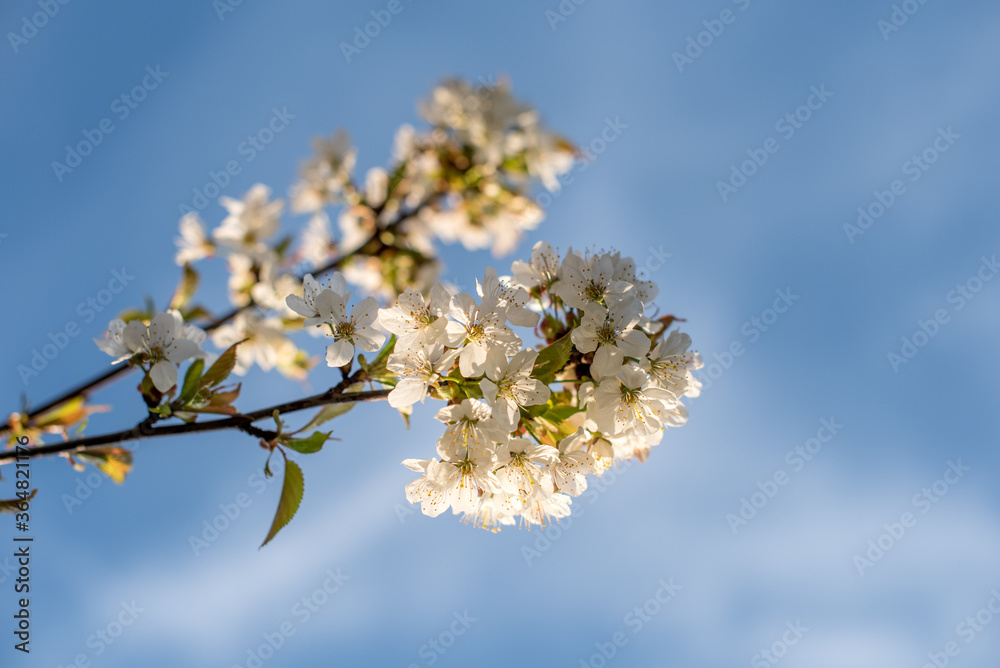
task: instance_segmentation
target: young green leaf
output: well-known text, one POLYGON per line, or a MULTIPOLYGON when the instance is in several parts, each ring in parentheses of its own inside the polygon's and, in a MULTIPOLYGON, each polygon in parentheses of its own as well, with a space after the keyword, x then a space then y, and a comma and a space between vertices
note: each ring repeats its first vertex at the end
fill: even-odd
POLYGON ((294 516, 301 502, 304 491, 304 479, 300 468, 293 460, 286 460, 283 485, 277 510, 271 527, 261 547, 267 544, 294 516))
POLYGON ((387 342, 373 361, 368 366, 369 373, 378 374, 384 371, 388 360, 389 355, 393 352, 397 336, 393 333, 387 342))
POLYGON ((330 404, 324 407, 304 426, 297 432, 305 432, 318 427, 330 420, 340 416, 351 410, 356 404, 352 402, 347 403, 342 403, 330 404))
POLYGON ((472 381, 468 381, 462 384, 461 389, 468 398, 473 399, 483 399, 483 394, 478 382, 472 381))
POLYGON ((107 448, 97 448, 77 453, 73 456, 81 460, 91 463, 113 480, 116 484, 122 484, 134 465, 131 451, 117 447, 109 447, 107 448))
POLYGON ((555 421, 564 421, 582 410, 578 407, 570 405, 557 405, 549 408, 544 415, 548 419, 555 421))
POLYGON ((555 374, 564 368, 570 357, 573 347, 571 337, 569 332, 541 350, 537 357, 533 375, 547 385, 553 383, 555 379, 555 374))
POLYGON ((236 362, 236 352, 237 346, 244 342, 245 339, 232 345, 224 351, 208 370, 202 378, 202 387, 213 387, 219 385, 231 374, 236 362))
POLYGON ((303 454, 310 454, 320 451, 332 432, 321 432, 317 431, 308 437, 303 439, 283 438, 280 442, 292 449, 303 454))
POLYGON ((198 274, 189 264, 185 264, 183 268, 183 273, 182 278, 171 299, 169 308, 174 309, 182 310, 186 308, 197 289, 199 282, 199 278, 198 274))
POLYGON ((186 372, 182 386, 182 390, 179 399, 182 404, 193 398, 200 387, 200 383, 202 372, 204 368, 204 360, 199 358, 192 363, 186 372))

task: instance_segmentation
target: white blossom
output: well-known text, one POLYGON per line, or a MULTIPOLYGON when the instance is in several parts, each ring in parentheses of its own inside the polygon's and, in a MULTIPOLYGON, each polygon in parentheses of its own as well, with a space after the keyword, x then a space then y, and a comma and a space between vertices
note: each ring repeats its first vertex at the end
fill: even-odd
POLYGON ((304 324, 308 327, 321 324, 323 320, 320 313, 326 313, 339 306, 341 311, 346 310, 346 303, 350 296, 344 276, 339 272, 334 272, 326 285, 321 284, 310 274, 304 275, 302 283, 303 296, 291 294, 286 297, 286 304, 293 311, 306 319, 304 324))
POLYGON ((651 352, 642 360, 641 365, 651 376, 656 384, 678 398, 684 395, 697 397, 700 393, 701 382, 694 377, 692 371, 703 367, 701 356, 696 352, 688 350, 691 344, 690 336, 675 330, 663 341, 659 342, 651 352))
POLYGON ((423 402, 430 388, 449 372, 454 363, 459 351, 455 350, 447 351, 441 342, 428 345, 422 344, 406 348, 389 356, 386 369, 397 377, 397 383, 388 396, 388 402, 394 409, 410 406, 418 401, 423 402))
POLYGON ((595 473, 595 462, 593 457, 586 451, 584 447, 590 439, 584 429, 580 428, 575 432, 558 443, 559 461, 552 466, 552 473, 556 488, 560 491, 575 497, 583 493, 587 488, 587 475, 595 473))
POLYGON ((454 460, 466 459, 467 451, 473 451, 473 455, 477 456, 484 451, 493 451, 495 442, 506 441, 510 430, 492 419, 490 408, 481 401, 466 398, 461 403, 447 406, 439 411, 434 418, 449 425, 437 443, 437 452, 443 459, 454 460))
POLYGON ((571 508, 572 500, 568 495, 558 492, 550 494, 545 494, 537 491, 527 502, 521 512, 522 519, 530 525, 548 526, 554 519, 558 520, 567 517, 571 514, 571 508))
POLYGON ((620 300, 631 287, 627 282, 615 280, 615 269, 613 257, 608 254, 584 258, 569 251, 561 266, 559 279, 552 289, 566 304, 574 308, 583 309, 589 304, 607 304, 620 300))
POLYGON ((115 363, 139 354, 141 362, 150 364, 149 376, 158 391, 166 392, 177 383, 178 365, 187 359, 204 355, 200 347, 205 338, 205 332, 193 325, 185 324, 180 313, 174 309, 154 315, 148 327, 140 320, 133 320, 126 324, 118 318, 110 322, 104 341, 94 339, 101 350, 116 358, 115 363))
POLYGON ((485 301, 481 304, 477 304, 474 298, 466 293, 460 293, 451 298, 450 315, 455 320, 447 324, 448 345, 454 346, 464 344, 459 359, 461 374, 468 379, 483 374, 489 349, 498 345, 506 354, 515 354, 521 347, 521 339, 504 324, 504 310, 494 301, 485 301))
POLYGON ((658 288, 654 282, 641 280, 637 277, 636 262, 631 258, 622 256, 616 252, 612 257, 614 268, 614 279, 618 288, 622 288, 625 285, 631 286, 635 291, 637 297, 645 304, 652 302, 658 296, 658 288))
POLYGON ((336 247, 331 232, 329 219, 323 212, 317 212, 311 217, 302 233, 298 254, 305 261, 314 266, 320 266, 326 263, 334 253, 336 247))
POLYGON ((507 493, 516 495, 525 501, 534 493, 536 486, 552 492, 552 478, 548 468, 559 462, 559 451, 552 446, 540 444, 525 438, 511 438, 498 446, 496 450, 498 470, 496 475, 502 487, 507 493))
POLYGON ((601 432, 611 436, 633 429, 639 434, 650 434, 664 427, 664 422, 670 423, 669 416, 676 407, 677 403, 672 395, 667 391, 654 385, 649 375, 640 368, 632 364, 621 367, 616 376, 602 381, 594 393, 593 418, 601 432))
POLYGON ((203 222, 197 213, 189 212, 180 219, 179 226, 180 236, 175 240, 179 250, 175 257, 175 262, 179 265, 189 264, 212 255, 216 249, 209 239, 203 222))
POLYGON ((337 300, 339 296, 331 290, 324 290, 317 299, 320 321, 329 326, 330 332, 327 336, 332 337, 335 341, 327 347, 326 358, 328 366, 335 367, 343 366, 354 358, 355 347, 364 352, 373 352, 379 350, 384 344, 387 337, 372 326, 378 317, 378 302, 372 297, 366 298, 353 307, 350 316, 346 315, 343 303, 337 300))
POLYGON ((407 484, 406 494, 411 503, 420 501, 422 513, 434 517, 450 507, 455 511, 471 513, 476 511, 482 493, 491 494, 500 490, 500 485, 493 472, 495 456, 492 450, 477 452, 468 449, 464 458, 457 460, 404 460, 404 465, 415 471, 424 470, 423 476, 407 484))
POLYGON ((237 315, 232 322, 221 326, 211 334, 213 344, 223 349, 243 340, 237 349, 237 356, 234 371, 237 375, 245 375, 253 364, 258 364, 264 372, 276 368, 289 378, 303 379, 308 368, 302 363, 304 355, 286 335, 280 319, 273 317, 262 318, 254 313, 242 312, 237 315))
POLYGON ((279 311, 287 317, 294 317, 296 313, 287 306, 287 298, 300 290, 301 284, 293 274, 280 272, 277 262, 267 261, 260 267, 257 280, 250 288, 250 295, 255 305, 265 308, 279 311))
POLYGON ((530 376, 538 355, 536 351, 528 349, 520 351, 508 361, 506 353, 499 346, 488 350, 485 367, 485 377, 480 383, 480 388, 487 403, 492 407, 495 419, 512 432, 520 419, 519 407, 544 404, 549 400, 551 392, 549 388, 539 380, 530 376))
POLYGON ((379 326, 398 337, 396 350, 402 350, 419 344, 432 344, 442 339, 445 333, 448 322, 446 316, 450 309, 450 294, 439 284, 434 284, 427 300, 416 290, 407 287, 391 308, 379 310, 379 326))
POLYGON ((629 297, 608 308, 598 303, 589 303, 585 305, 581 324, 571 332, 571 339, 579 351, 586 353, 596 351, 591 368, 594 379, 599 380, 614 376, 622 366, 625 356, 640 358, 649 351, 650 341, 647 335, 634 326, 639 322, 642 312, 642 304, 634 297, 629 297))
POLYGON ((234 252, 242 253, 257 260, 267 257, 270 252, 267 242, 277 233, 280 227, 280 215, 284 203, 280 200, 269 201, 271 190, 266 185, 256 184, 245 194, 243 201, 224 196, 219 198, 219 202, 226 208, 229 214, 212 234, 215 241, 234 252))
POLYGON ((510 285, 508 281, 500 279, 493 267, 486 267, 482 284, 477 281, 477 291, 481 299, 485 301, 495 302, 501 307, 505 309, 506 319, 512 324, 518 326, 533 327, 538 323, 539 314, 526 309, 525 305, 530 300, 530 295, 523 287, 510 285))
POLYGON ((342 193, 349 183, 356 159, 356 151, 351 145, 349 136, 342 130, 338 130, 331 139, 317 138, 313 140, 315 156, 304 163, 301 170, 301 180, 292 188, 292 209, 296 212, 317 212, 342 193))
POLYGON ((558 256, 550 244, 544 241, 539 241, 534 245, 530 262, 518 260, 512 263, 512 273, 516 284, 529 289, 540 286, 547 289, 558 279, 560 268, 560 262, 558 256))

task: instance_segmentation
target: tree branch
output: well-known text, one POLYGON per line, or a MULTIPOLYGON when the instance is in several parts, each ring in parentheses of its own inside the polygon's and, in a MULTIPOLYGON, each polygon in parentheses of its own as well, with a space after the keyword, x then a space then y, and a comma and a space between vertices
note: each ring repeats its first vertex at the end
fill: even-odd
POLYGON ((153 419, 147 418, 131 429, 113 433, 25 449, 18 454, 13 451, 0 453, 0 466, 20 458, 34 458, 63 453, 77 453, 99 447, 154 437, 235 429, 269 441, 276 436, 276 432, 263 430, 254 426, 252 422, 272 417, 274 411, 285 414, 332 404, 369 402, 386 399, 391 390, 374 390, 359 392, 346 392, 342 391, 355 379, 350 378, 322 393, 251 412, 213 421, 176 424, 159 427, 152 427, 153 419))
MULTIPOLYGON (((309 273, 320 275, 337 268, 357 256, 376 257, 392 247, 383 240, 385 233, 393 233, 404 221, 435 201, 439 194, 433 193, 406 213, 401 212, 393 221, 384 227, 376 229, 368 240, 350 252, 331 261, 326 265, 309 273)), ((113 367, 105 373, 86 382, 37 407, 22 414, 24 418, 29 421, 79 396, 86 396, 106 385, 117 380, 135 368, 127 364, 113 367)), ((236 308, 224 314, 202 327, 207 332, 211 332, 234 318, 240 313, 255 307, 256 303, 252 301, 245 306, 236 308)), ((9 424, 0 425, 0 436, 12 431, 9 424)), ((381 213, 384 204, 372 210, 376 217, 381 213)), ((0 463, 6 461, 0 457, 0 463)), ((299 277, 300 282, 305 274, 299 277)))

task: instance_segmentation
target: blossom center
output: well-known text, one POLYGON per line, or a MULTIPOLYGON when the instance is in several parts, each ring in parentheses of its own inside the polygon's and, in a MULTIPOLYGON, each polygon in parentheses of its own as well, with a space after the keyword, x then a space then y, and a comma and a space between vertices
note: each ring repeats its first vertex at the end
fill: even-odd
POLYGON ((347 322, 340 323, 334 326, 331 326, 335 340, 352 340, 356 330, 354 323, 350 321, 345 321, 347 322))
POLYGON ((467 330, 468 337, 470 341, 477 341, 483 339, 485 336, 485 327, 480 323, 475 323, 477 324, 470 325, 467 330))
POLYGON ((602 326, 598 328, 596 333, 599 343, 613 345, 617 343, 619 333, 617 329, 612 325, 610 321, 606 320, 602 326))
POLYGON ((584 295, 589 302, 593 302, 600 303, 604 297, 604 288, 592 280, 585 288, 584 295))

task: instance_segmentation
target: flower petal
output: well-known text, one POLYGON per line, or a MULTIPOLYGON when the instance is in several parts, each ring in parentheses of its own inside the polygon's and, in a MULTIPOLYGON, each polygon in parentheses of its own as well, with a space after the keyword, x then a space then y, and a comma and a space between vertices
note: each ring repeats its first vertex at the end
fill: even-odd
POLYGON ((621 350, 615 346, 605 345, 601 345, 595 354, 591 369, 592 376, 598 380, 606 378, 614 377, 622 367, 624 356, 621 350))
POLYGON ((148 329, 141 321, 135 320, 131 320, 126 326, 123 333, 123 340, 127 348, 134 352, 138 352, 144 348, 145 344, 144 340, 148 333, 148 329))
POLYGON ((339 367, 345 365, 353 359, 354 353, 354 348, 353 344, 345 340, 334 342, 327 347, 326 354, 326 360, 329 367, 339 367))
POLYGON ((161 360, 152 367, 150 371, 150 377, 156 389, 163 393, 169 391, 176 383, 178 375, 177 367, 173 363, 166 360, 161 360))
POLYGON ((413 378, 406 378, 398 382, 398 383, 388 396, 388 401, 389 405, 395 408, 399 408, 413 405, 415 403, 424 399, 427 393, 427 384, 419 379, 413 378))

